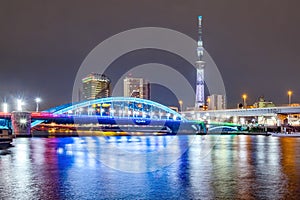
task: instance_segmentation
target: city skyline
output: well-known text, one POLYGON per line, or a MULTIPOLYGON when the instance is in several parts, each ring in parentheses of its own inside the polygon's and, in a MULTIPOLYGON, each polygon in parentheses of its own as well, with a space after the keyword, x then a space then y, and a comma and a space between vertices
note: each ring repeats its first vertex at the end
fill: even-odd
POLYGON ((2 0, 0 4, 0 142, 0 199, 192 199, 296 199, 300 190, 300 88, 299 80, 300 60, 298 53, 300 46, 300 26, 299 1, 265 0, 192 0, 188 1, 176 0, 28 0, 24 1, 2 0))
MULTIPOLYGON (((1 22, 3 29, 0 35, 1 50, 0 57, 1 74, 0 95, 2 100, 15 98, 15 96, 25 96, 32 102, 35 97, 40 96, 45 100, 40 105, 42 109, 65 103, 71 100, 73 81, 80 64, 88 53, 99 43, 112 35, 131 28, 150 26, 171 28, 197 39, 197 16, 202 15, 205 20, 205 29, 203 36, 205 47, 216 63, 223 77, 227 91, 228 107, 232 107, 243 101, 241 95, 247 93, 249 102, 254 102, 258 97, 263 95, 276 104, 283 104, 288 102, 287 90, 293 90, 292 102, 300 102, 300 86, 296 85, 300 61, 297 57, 296 53, 299 46, 298 36, 300 31, 296 25, 299 19, 296 9, 298 3, 289 3, 283 4, 279 1, 273 1, 271 6, 265 2, 253 1, 246 6, 241 2, 200 1, 188 3, 182 3, 178 1, 172 1, 173 5, 169 6, 170 1, 161 3, 160 9, 155 16, 151 14, 157 7, 150 1, 143 4, 136 1, 135 5, 141 7, 137 13, 132 11, 136 9, 121 2, 122 11, 116 8, 117 16, 104 10, 110 10, 114 6, 113 2, 107 3, 87 3, 87 7, 84 11, 87 15, 76 16, 77 11, 83 6, 79 4, 56 3, 36 4, 32 1, 18 3, 14 2, 7 3, 1 2, 1 22), (32 12, 26 12, 22 7, 27 7, 32 6, 32 12), (64 8, 69 12, 63 12, 64 8), (178 12, 182 13, 179 18, 178 12), (88 12, 89 10, 99 12, 88 12), (143 15, 138 14, 142 11, 143 15)), ((184 71, 185 67, 174 66, 179 60, 166 53, 162 54, 155 52, 140 52, 139 57, 126 55, 115 62, 122 63, 122 67, 129 68, 140 61, 154 61, 166 63, 180 71, 184 71)), ((186 73, 190 79, 195 81, 195 74, 192 70, 186 73)), ((163 92, 161 98, 165 98, 163 92)))

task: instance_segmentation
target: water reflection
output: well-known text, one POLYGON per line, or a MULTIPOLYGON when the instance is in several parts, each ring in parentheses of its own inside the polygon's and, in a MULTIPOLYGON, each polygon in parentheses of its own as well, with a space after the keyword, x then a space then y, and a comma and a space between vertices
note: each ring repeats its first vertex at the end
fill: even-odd
POLYGON ((291 138, 283 138, 280 140, 281 148, 282 146, 281 152, 283 156, 281 157, 281 161, 282 171, 285 175, 286 183, 285 183, 287 188, 289 188, 289 192, 284 193, 283 197, 286 199, 290 199, 292 198, 294 193, 298 193, 298 197, 300 193, 300 185, 299 187, 300 181, 300 166, 299 161, 300 163, 299 157, 300 151, 300 147, 299 143, 293 142, 295 141, 291 138))
POLYGON ((15 147, 0 151, 0 168, 1 172, 0 187, 0 199, 127 199, 175 198, 184 199, 213 199, 217 198, 236 199, 291 199, 297 197, 300 191, 300 138, 285 138, 258 136, 178 136, 137 137, 95 137, 63 138, 19 138, 15 140, 15 147), (132 172, 138 172, 145 169, 150 171, 143 173, 129 173, 121 170, 130 168, 132 172))

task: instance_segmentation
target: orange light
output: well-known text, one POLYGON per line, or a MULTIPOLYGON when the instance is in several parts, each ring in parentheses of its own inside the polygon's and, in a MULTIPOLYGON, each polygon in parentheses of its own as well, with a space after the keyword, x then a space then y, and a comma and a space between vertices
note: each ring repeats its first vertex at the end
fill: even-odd
POLYGON ((104 103, 103 102, 102 107, 109 107, 111 105, 109 104, 104 103))

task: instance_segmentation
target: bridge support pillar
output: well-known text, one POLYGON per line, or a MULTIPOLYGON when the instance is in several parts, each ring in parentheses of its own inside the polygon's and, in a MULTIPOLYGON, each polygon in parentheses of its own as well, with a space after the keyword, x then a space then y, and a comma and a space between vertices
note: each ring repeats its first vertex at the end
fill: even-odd
POLYGON ((12 111, 11 121, 12 119, 12 127, 15 135, 31 136, 31 113, 29 112, 18 112, 14 111, 13 113, 12 111))

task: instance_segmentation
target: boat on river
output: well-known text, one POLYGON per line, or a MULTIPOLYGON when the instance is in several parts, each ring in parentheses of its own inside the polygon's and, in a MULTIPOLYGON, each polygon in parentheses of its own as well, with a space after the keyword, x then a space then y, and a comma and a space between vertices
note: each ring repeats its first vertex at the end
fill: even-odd
POLYGON ((3 128, 0 128, 0 148, 6 148, 10 146, 13 140, 14 136, 12 133, 12 130, 10 128, 6 128, 5 126, 5 128, 1 127, 3 128))
POLYGON ((280 133, 274 132, 273 132, 270 134, 274 137, 300 137, 300 132, 284 132, 282 133, 278 132, 280 133))

